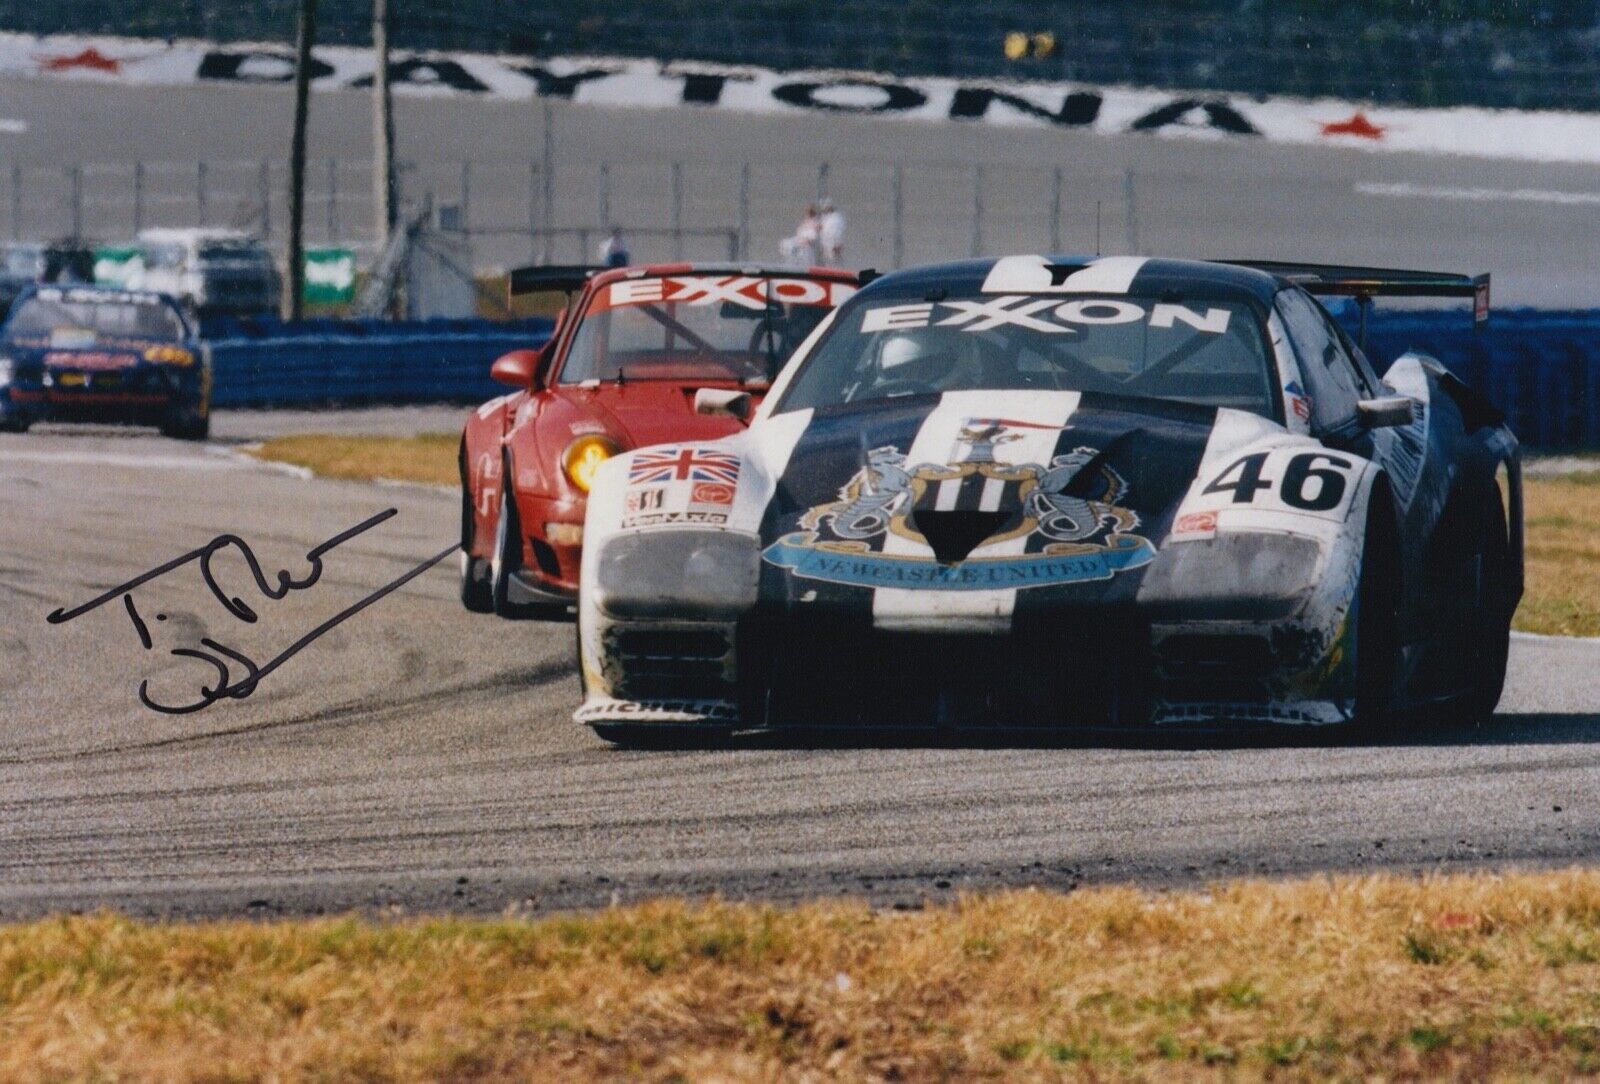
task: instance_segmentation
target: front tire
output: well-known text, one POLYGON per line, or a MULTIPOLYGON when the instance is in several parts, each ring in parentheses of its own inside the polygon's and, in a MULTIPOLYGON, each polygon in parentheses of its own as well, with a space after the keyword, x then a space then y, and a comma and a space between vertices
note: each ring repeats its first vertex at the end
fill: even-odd
POLYGON ((1497 494, 1491 498, 1481 535, 1486 542, 1479 556, 1481 564, 1478 610, 1481 616, 1473 638, 1472 650, 1466 653, 1465 662, 1471 668, 1463 676, 1463 686, 1466 690, 1461 702, 1465 723, 1480 724, 1492 716, 1502 695, 1508 664, 1511 622, 1514 609, 1503 602, 1512 593, 1507 581, 1511 574, 1511 556, 1506 516, 1497 494))
MULTIPOLYGON (((522 530, 509 485, 503 485, 494 546, 494 556, 489 563, 488 583, 492 611, 500 617, 512 620, 537 620, 564 621, 567 615, 566 606, 515 602, 511 597, 513 574, 520 570, 522 562, 522 530)), ((512 477, 508 469, 503 477, 507 479, 512 477)))
POLYGON ((176 409, 163 418, 159 427, 162 434, 170 438, 192 441, 203 441, 209 437, 209 415, 201 413, 198 409, 190 407, 176 409))
POLYGON ((460 598, 465 609, 474 613, 494 613, 494 603, 491 589, 489 562, 474 556, 463 549, 460 555, 460 598))
POLYGON ((1355 607, 1355 725, 1360 729, 1371 730, 1382 726, 1392 717, 1400 662, 1399 641, 1399 606, 1400 586, 1397 559, 1388 533, 1381 529, 1382 520, 1375 517, 1367 526, 1355 607))

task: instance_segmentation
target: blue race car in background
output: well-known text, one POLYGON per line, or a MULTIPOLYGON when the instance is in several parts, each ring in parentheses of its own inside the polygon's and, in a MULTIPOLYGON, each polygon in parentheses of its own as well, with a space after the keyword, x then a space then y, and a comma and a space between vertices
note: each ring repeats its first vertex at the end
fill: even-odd
POLYGON ((19 432, 40 421, 117 422, 158 426, 164 435, 197 441, 208 436, 211 375, 208 357, 194 329, 175 301, 164 294, 97 287, 41 285, 23 290, 0 329, 0 429, 19 432))

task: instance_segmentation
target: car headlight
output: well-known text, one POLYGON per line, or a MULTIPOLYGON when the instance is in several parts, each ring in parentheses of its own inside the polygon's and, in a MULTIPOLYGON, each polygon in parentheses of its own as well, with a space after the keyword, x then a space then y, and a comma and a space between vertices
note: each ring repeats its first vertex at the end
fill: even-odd
POLYGON ((760 568, 759 541, 748 535, 726 531, 670 530, 612 536, 601 546, 598 561, 598 604, 606 612, 621 618, 733 618, 756 603, 760 568))
POLYGON ((15 365, 13 360, 9 356, 0 355, 0 384, 8 384, 13 380, 15 373, 15 365))
POLYGON ((568 445, 562 456, 562 466, 567 477, 576 488, 585 493, 589 492, 597 470, 606 460, 616 455, 620 450, 617 444, 609 438, 599 434, 589 434, 577 438, 568 445))
POLYGON ((1139 592, 1139 601, 1151 614, 1164 618, 1267 620, 1280 619, 1296 612, 1316 587, 1322 564, 1323 547, 1313 539, 1284 534, 1238 532, 1217 534, 1213 539, 1177 542, 1166 545, 1146 573, 1139 592))
POLYGON ((188 366, 194 364, 195 356, 193 352, 185 348, 173 346, 160 345, 151 347, 145 350, 143 357, 145 361, 155 363, 179 366, 188 366))

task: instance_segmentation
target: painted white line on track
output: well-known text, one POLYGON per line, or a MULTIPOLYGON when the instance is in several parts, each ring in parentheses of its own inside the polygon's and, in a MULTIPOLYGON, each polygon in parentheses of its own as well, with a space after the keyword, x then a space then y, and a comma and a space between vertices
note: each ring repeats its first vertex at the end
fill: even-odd
POLYGON ((27 132, 29 126, 27 121, 13 118, 0 118, 0 134, 23 134, 27 132))
POLYGON ((74 451, 49 451, 7 448, 0 455, 0 466, 13 463, 30 463, 122 467, 141 469, 189 470, 207 471, 240 469, 242 465, 229 458, 167 455, 139 455, 74 451))
POLYGON ((1519 640, 1539 642, 1557 643, 1600 644, 1600 637, 1594 636, 1578 636, 1543 634, 1514 630, 1509 634, 1513 640, 1519 640))
POLYGON ((1567 205, 1587 205, 1600 204, 1600 193, 1521 188, 1515 189, 1421 185, 1406 183, 1388 183, 1360 182, 1353 186, 1356 192, 1363 195, 1473 202, 1519 202, 1567 205))

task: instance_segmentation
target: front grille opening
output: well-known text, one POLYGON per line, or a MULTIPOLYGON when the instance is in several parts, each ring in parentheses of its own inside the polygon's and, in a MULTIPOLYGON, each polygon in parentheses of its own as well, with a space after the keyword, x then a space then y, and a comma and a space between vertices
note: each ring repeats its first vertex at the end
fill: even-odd
POLYGON ((1163 692, 1168 699, 1179 701, 1258 703, 1267 701, 1271 697, 1265 679, 1274 667, 1274 656, 1271 644, 1265 637, 1251 634, 1196 634, 1169 635, 1157 645, 1158 671, 1163 681, 1163 692))
POLYGON ((628 699, 731 699, 737 691, 732 677, 734 646, 728 631, 720 629, 690 628, 638 628, 614 627, 607 631, 611 656, 619 666, 614 684, 618 695, 628 699))
POLYGON ((1150 668, 1146 635, 1141 630, 1101 627, 1091 632, 1050 630, 1003 636, 891 633, 871 629, 813 630, 773 630, 771 637, 749 637, 762 664, 741 653, 741 712, 774 725, 956 727, 1003 728, 1099 726, 1115 722, 1137 723, 1149 720, 1150 668))

